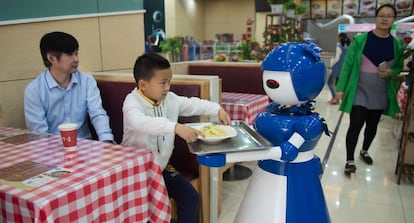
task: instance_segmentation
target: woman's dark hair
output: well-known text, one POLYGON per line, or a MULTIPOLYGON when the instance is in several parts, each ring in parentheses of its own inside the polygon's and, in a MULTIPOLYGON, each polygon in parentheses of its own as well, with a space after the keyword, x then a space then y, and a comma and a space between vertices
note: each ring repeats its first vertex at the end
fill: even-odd
POLYGON ((75 51, 79 49, 79 44, 75 37, 67 33, 61 32, 53 32, 45 34, 41 39, 40 42, 40 49, 44 65, 49 68, 51 65, 47 58, 47 54, 50 53, 57 57, 57 59, 60 59, 61 54, 64 53, 71 54, 75 51))
POLYGON ((169 61, 160 55, 156 53, 144 53, 144 54, 138 57, 135 63, 133 71, 134 77, 137 84, 138 84, 139 80, 150 80, 153 76, 154 74, 154 70, 159 69, 169 69, 170 65, 169 61))
POLYGON ((382 8, 387 7, 392 9, 394 13, 394 18, 396 18, 397 14, 397 12, 396 7, 395 9, 394 5, 387 3, 382 5, 376 9, 375 16, 377 17, 379 12, 382 8))
POLYGON ((350 40, 346 33, 339 33, 338 37, 340 38, 340 43, 343 47, 351 45, 350 44, 350 40))

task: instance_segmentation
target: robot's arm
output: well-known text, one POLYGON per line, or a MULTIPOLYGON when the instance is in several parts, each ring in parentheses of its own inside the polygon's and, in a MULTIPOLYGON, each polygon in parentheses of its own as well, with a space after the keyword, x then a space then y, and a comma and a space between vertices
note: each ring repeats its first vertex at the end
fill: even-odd
POLYGON ((210 154, 206 155, 198 156, 198 161, 200 164, 212 167, 221 167, 228 163, 238 162, 259 160, 268 159, 280 159, 286 161, 291 161, 295 159, 298 155, 298 151, 300 147, 304 144, 306 140, 309 140, 319 136, 323 130, 323 125, 318 117, 318 113, 314 115, 305 116, 298 123, 295 127, 295 132, 290 136, 289 140, 282 143, 278 146, 272 147, 268 149, 264 150, 257 151, 237 152, 218 154, 210 154))
POLYGON ((281 159, 285 161, 292 161, 297 157, 298 153, 298 148, 305 142, 304 138, 297 133, 294 133, 289 140, 285 142, 280 146, 272 147, 268 149, 257 151, 235 152, 229 153, 211 154, 199 156, 197 158, 199 163, 206 166, 213 167, 220 167, 224 166, 228 163, 250 161, 268 159, 281 159))
POLYGON ((251 161, 265 159, 278 159, 282 156, 280 147, 272 147, 268 149, 256 151, 236 152, 228 153, 212 154, 202 155, 197 157, 198 162, 203 165, 211 167, 221 167, 226 165, 226 163, 242 162, 247 161, 251 161))

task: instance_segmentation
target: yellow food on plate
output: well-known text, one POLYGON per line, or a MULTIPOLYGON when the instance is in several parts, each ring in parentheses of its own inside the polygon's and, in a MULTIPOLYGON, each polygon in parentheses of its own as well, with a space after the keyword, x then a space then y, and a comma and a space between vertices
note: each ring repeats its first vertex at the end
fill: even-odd
POLYGON ((212 125, 208 125, 201 128, 200 131, 202 131, 206 137, 220 137, 228 135, 228 134, 224 129, 217 125, 213 124, 212 125))

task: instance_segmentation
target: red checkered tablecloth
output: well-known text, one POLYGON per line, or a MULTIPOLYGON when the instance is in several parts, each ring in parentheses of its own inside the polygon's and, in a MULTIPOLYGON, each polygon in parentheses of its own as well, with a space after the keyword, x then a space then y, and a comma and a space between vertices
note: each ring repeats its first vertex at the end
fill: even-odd
POLYGON ((23 130, 0 127, 0 175, 5 168, 26 161, 66 168, 71 172, 45 184, 29 190, 6 184, 0 183, 0 201, 1 215, 0 222, 130 222, 149 222, 156 223, 161 222, 170 223, 170 203, 160 168, 155 162, 153 153, 149 150, 123 146, 89 140, 79 139, 77 149, 72 151, 64 150, 59 136, 51 135, 45 135, 38 137, 34 134, 28 134, 23 130), (13 135, 17 135, 17 140, 13 140, 13 135))
POLYGON ((264 110, 269 103, 269 99, 267 95, 254 94, 236 93, 222 92, 222 105, 225 110, 230 114, 232 120, 240 120, 244 121, 249 124, 253 124, 256 117, 260 112, 264 110))

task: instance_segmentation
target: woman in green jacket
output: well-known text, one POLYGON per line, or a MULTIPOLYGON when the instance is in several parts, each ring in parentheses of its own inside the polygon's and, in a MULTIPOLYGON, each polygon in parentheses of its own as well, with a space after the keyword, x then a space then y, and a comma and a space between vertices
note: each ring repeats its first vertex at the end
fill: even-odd
POLYGON ((347 161, 345 167, 345 174, 355 173, 356 169, 354 161, 354 154, 360 132, 365 123, 365 128, 363 146, 360 152, 360 158, 369 165, 373 163, 372 159, 367 152, 376 134, 379 121, 382 114, 393 116, 400 111, 396 96, 400 83, 393 78, 398 76, 403 67, 403 55, 404 49, 401 41, 390 35, 391 26, 394 22, 396 17, 396 10, 392 4, 385 4, 376 9, 376 27, 372 31, 355 36, 347 51, 346 57, 344 62, 336 89, 336 100, 342 100, 339 110, 350 114, 350 123, 346 137, 347 161))

